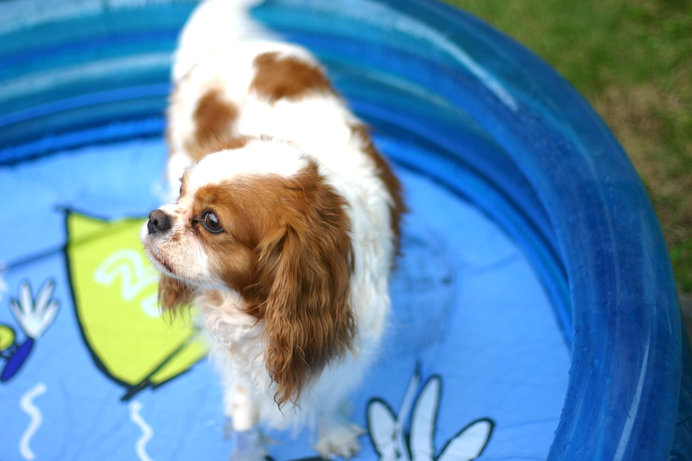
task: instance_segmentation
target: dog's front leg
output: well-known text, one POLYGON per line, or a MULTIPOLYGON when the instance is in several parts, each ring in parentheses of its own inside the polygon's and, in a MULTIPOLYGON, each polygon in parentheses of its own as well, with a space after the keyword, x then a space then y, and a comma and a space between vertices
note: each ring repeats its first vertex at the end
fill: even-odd
POLYGON ((232 437, 234 444, 233 450, 230 456, 230 461, 260 461, 264 460, 267 454, 265 439, 259 426, 257 411, 248 388, 242 384, 236 383, 231 387, 227 400, 227 406, 226 413, 231 418, 232 430, 232 437))

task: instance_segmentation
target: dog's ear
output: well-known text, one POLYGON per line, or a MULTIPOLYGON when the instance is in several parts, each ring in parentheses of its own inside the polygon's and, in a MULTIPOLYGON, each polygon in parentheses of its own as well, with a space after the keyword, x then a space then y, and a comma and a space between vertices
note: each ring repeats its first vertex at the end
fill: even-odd
POLYGON ((193 288, 186 284, 165 274, 161 274, 159 279, 158 290, 158 299, 159 305, 164 314, 174 314, 182 308, 192 303, 195 295, 193 288))
POLYGON ((350 283, 353 270, 353 259, 348 220, 343 210, 343 199, 329 190, 312 189, 308 200, 310 211, 295 217, 261 244, 260 266, 260 284, 266 289, 266 300, 262 305, 266 342, 265 361, 268 372, 277 385, 275 400, 280 407, 288 401, 297 401, 304 386, 334 358, 343 355, 352 345, 355 334, 355 323, 350 304, 350 283))

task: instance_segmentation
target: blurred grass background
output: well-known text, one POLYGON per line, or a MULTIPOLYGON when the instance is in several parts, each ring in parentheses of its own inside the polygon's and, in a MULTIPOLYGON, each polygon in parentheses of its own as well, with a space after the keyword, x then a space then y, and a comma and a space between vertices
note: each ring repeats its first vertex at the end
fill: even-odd
POLYGON ((484 20, 524 45, 545 60, 575 87, 590 103, 606 122, 625 149, 647 187, 665 234, 682 303, 692 321, 692 86, 690 80, 692 65, 692 0, 514 0, 446 0, 452 4, 484 20))

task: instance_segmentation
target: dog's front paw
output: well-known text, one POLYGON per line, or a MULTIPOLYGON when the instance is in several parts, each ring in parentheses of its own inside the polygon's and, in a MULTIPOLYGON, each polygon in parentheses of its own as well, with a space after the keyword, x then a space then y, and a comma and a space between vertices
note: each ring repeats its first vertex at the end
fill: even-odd
POLYGON ((229 457, 229 461, 262 461, 267 460, 268 454, 266 450, 246 450, 234 449, 229 457))
POLYGON ((358 441, 358 437, 366 432, 358 425, 341 425, 333 427, 321 434, 314 448, 323 458, 327 459, 333 456, 340 456, 344 458, 349 459, 357 454, 360 450, 360 445, 358 441))
POLYGON ((268 454, 266 447, 266 440, 261 432, 257 427, 247 431, 237 431, 233 433, 234 444, 234 448, 229 458, 229 461, 261 461, 265 459, 268 454))

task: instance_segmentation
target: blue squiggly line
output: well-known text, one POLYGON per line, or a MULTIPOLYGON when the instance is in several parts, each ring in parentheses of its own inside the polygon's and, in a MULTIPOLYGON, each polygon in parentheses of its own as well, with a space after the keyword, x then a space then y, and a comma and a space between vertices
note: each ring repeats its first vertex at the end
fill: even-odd
POLYGON ((142 435, 136 443, 135 447, 137 455, 141 461, 153 461, 146 452, 146 445, 153 436, 153 430, 143 419, 140 414, 142 407, 141 403, 137 401, 131 402, 129 407, 131 420, 141 429, 142 435))
POLYGON ((39 383, 23 395, 20 400, 20 406, 23 411, 28 414, 31 419, 27 428, 20 439, 19 449, 22 456, 26 459, 31 460, 35 459, 35 455, 30 446, 31 439, 42 423, 42 412, 33 404, 33 400, 46 392, 47 388, 44 383, 39 383))

